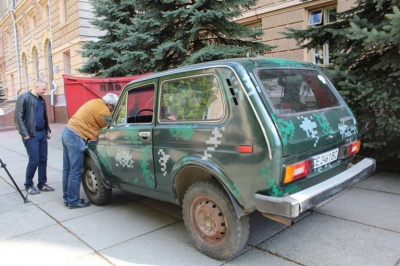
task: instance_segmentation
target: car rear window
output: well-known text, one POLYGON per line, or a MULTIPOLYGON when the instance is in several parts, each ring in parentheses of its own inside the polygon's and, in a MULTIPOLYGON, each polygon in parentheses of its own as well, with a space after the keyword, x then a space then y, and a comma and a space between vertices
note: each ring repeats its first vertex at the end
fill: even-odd
POLYGON ((340 106, 340 102, 329 86, 326 77, 316 70, 292 69, 281 69, 277 70, 273 69, 259 69, 255 72, 261 83, 265 93, 269 101, 276 112, 281 115, 292 114, 340 106))

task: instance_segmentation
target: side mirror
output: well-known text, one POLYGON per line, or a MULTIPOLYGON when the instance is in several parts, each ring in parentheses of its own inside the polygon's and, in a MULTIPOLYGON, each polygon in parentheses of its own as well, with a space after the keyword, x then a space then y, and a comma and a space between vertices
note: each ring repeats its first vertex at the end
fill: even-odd
POLYGON ((111 124, 113 120, 111 116, 104 116, 103 119, 107 124, 111 124))

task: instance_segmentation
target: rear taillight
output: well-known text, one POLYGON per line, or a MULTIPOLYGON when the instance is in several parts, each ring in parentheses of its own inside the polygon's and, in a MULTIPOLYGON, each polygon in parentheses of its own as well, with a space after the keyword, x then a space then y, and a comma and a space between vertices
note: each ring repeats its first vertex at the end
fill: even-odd
POLYGON ((358 140, 345 145, 340 146, 339 151, 338 159, 344 159, 352 156, 359 152, 361 144, 362 143, 358 140))
POLYGON ((285 167, 284 176, 284 181, 283 179, 284 184, 286 184, 304 177, 308 175, 310 173, 312 164, 311 160, 307 160, 291 165, 285 167))

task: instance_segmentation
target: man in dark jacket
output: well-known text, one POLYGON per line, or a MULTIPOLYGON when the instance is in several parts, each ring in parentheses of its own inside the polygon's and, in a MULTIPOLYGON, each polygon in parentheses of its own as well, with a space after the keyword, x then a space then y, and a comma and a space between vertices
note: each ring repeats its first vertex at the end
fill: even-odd
POLYGON ((17 100, 14 118, 17 130, 21 136, 29 158, 29 160, 26 171, 26 180, 24 185, 27 193, 33 195, 40 194, 40 191, 54 191, 54 189, 46 184, 47 182, 47 168, 48 146, 47 139, 51 139, 51 132, 49 125, 45 100, 42 97, 45 93, 47 89, 47 82, 38 79, 34 84, 33 89, 20 95, 17 100), (38 184, 37 189, 34 185, 33 179, 36 171, 38 168, 38 184))

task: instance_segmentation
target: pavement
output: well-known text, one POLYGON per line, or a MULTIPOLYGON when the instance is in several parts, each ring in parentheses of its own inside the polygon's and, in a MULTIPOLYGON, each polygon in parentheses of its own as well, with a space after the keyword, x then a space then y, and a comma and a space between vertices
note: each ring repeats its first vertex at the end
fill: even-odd
MULTIPOLYGON (((215 260, 201 253, 192 243, 182 221, 181 208, 175 205, 128 193, 114 189, 111 203, 105 206, 91 206, 87 208, 71 210, 63 206, 62 193, 62 148, 60 139, 64 124, 51 124, 53 135, 49 142, 48 175, 48 184, 54 187, 56 191, 28 197, 30 202, 25 203, 6 172, 4 168, 0 168, 0 265, 147 265, 208 265, 325 265, 400 266, 400 174, 388 172, 377 172, 347 191, 302 216, 293 226, 289 227, 265 218, 257 212, 250 214, 250 234, 246 247, 236 256, 224 261, 215 260)), ((0 157, 18 186, 23 189, 27 159, 26 151, 17 130, 0 132, 0 157)), ((81 196, 87 199, 81 188, 81 196)))

